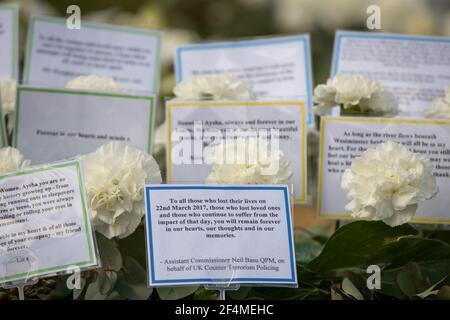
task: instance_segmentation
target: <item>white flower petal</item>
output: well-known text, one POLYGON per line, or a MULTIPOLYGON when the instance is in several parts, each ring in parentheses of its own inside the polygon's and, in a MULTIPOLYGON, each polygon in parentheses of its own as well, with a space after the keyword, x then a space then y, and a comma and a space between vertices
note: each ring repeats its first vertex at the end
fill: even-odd
POLYGON ((414 216, 418 203, 424 200, 429 199, 436 195, 438 191, 437 183, 431 172, 431 163, 421 155, 414 154, 401 144, 386 142, 366 151, 358 158, 354 160, 351 166, 343 174, 341 180, 341 186, 351 200, 346 207, 353 217, 369 220, 382 220, 392 226, 407 222, 414 216))
POLYGON ((25 160, 24 157, 19 150, 11 147, 7 147, 3 148, 0 148, 0 174, 6 173, 12 171, 14 171, 25 168, 29 166, 31 162, 30 160, 25 160))
POLYGON ((204 75, 194 76, 181 82, 174 87, 173 91, 177 99, 182 100, 199 100, 203 99, 220 100, 247 100, 253 98, 252 88, 250 84, 237 78, 237 77, 231 74, 219 74, 215 75, 204 75))
POLYGON ((75 78, 71 80, 66 84, 66 88, 75 89, 88 90, 110 92, 121 92, 122 90, 113 78, 94 75, 88 75, 86 76, 80 76, 75 78))
POLYGON ((82 157, 87 192, 89 201, 92 220, 96 230, 109 238, 117 237, 122 238, 134 232, 141 220, 144 213, 143 206, 143 190, 146 183, 162 183, 161 174, 157 162, 145 152, 114 142, 102 146, 93 153, 86 155, 82 157))
POLYGON ((292 173, 289 162, 286 160, 282 151, 273 148, 268 144, 266 140, 251 137, 249 138, 228 139, 219 144, 206 149, 206 163, 213 165, 212 170, 207 178, 207 182, 229 184, 282 184, 289 183, 292 173))

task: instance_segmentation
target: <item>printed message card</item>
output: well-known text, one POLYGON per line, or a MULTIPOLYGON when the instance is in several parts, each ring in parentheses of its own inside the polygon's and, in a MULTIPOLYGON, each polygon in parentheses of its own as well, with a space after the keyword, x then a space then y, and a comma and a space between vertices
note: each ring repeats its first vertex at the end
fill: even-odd
POLYGON ((168 101, 166 105, 166 117, 168 125, 167 166, 167 182, 181 182, 188 183, 199 182, 203 183, 211 171, 212 165, 207 163, 208 147, 221 141, 225 143, 235 138, 247 135, 262 138, 272 143, 283 152, 293 174, 290 181, 294 185, 295 202, 300 203, 306 203, 306 182, 307 178, 306 165, 306 112, 303 101, 242 101, 238 102, 196 101, 185 102, 175 101, 168 101))
POLYGON ((149 275, 149 286, 189 285, 194 284, 266 284, 284 286, 296 286, 297 282, 295 256, 288 186, 223 186, 173 185, 150 185, 145 188, 146 204, 146 223, 149 275))
MULTIPOLYGON (((230 73, 252 84, 255 96, 272 98, 279 97, 295 97, 305 100, 308 108, 312 107, 312 72, 310 52, 310 42, 308 34, 295 36, 238 41, 187 45, 181 46, 176 49, 175 60, 176 78, 178 82, 196 75, 230 73)), ((307 121, 309 125, 314 124, 314 116, 309 112, 307 121)))
POLYGON ((333 58, 332 75, 340 74, 359 74, 380 81, 384 88, 396 97, 402 116, 422 117, 425 110, 433 100, 444 96, 445 89, 450 83, 450 38, 442 37, 416 36, 366 32, 351 32, 341 31, 336 33, 333 58))
POLYGON ((319 216, 325 218, 336 218, 341 219, 352 218, 344 208, 349 201, 341 187, 341 178, 345 169, 350 167, 353 160, 359 156, 367 149, 384 142, 391 141, 403 144, 413 152, 421 154, 428 158, 433 165, 433 174, 436 178, 439 189, 437 196, 430 200, 420 203, 413 222, 450 223, 450 214, 448 197, 450 193, 450 121, 419 120, 404 118, 405 119, 334 117, 322 117, 321 122, 321 134, 319 174, 318 207, 319 216))
POLYGON ((155 97, 108 93, 102 93, 61 89, 46 89, 34 87, 18 87, 16 121, 13 140, 13 145, 21 151, 27 159, 31 160, 33 164, 37 164, 66 159, 75 156, 95 151, 99 146, 114 141, 118 141, 134 147, 151 153, 152 132, 154 123, 155 97))
POLYGON ((18 80, 18 6, 10 4, 0 4, 0 42, 1 46, 0 55, 0 81, 10 79, 18 80))
POLYGON ((112 77, 123 88, 134 91, 153 92, 158 92, 160 72, 160 53, 161 35, 158 31, 92 23, 81 21, 81 29, 71 29, 67 28, 65 19, 49 17, 36 17, 31 18, 29 26, 23 82, 25 84, 54 86, 63 87, 73 78, 82 75, 94 75, 112 77))
POLYGON ((87 269, 97 266, 96 250, 87 207, 82 170, 79 162, 74 161, 45 166, 7 174, 0 176, 0 283, 19 281, 47 276, 61 272, 67 272, 76 268, 81 269, 87 269))

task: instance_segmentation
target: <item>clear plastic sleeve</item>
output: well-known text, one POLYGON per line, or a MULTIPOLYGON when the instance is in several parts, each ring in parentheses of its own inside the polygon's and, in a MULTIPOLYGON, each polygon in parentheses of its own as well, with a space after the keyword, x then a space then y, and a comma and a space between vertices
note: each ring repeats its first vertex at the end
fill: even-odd
POLYGON ((82 167, 78 160, 72 159, 45 164, 26 168, 0 175, 0 287, 19 287, 30 284, 41 278, 74 273, 96 268, 101 266, 94 233, 90 221, 82 167))
POLYGON ((173 287, 201 285, 210 290, 219 291, 222 295, 225 290, 237 290, 241 286, 298 287, 297 280, 293 222, 293 185, 233 185, 194 183, 184 183, 178 184, 148 185, 145 192, 146 204, 146 234, 148 274, 148 285, 154 287, 173 287), (255 198, 266 200, 268 208, 259 208, 261 215, 250 213, 252 209, 237 205, 220 209, 216 207, 212 208, 208 202, 198 202, 202 197, 214 199, 218 194, 224 202, 233 198, 241 200, 255 198), (262 229, 268 221, 279 223, 270 232, 262 229), (183 211, 185 207, 186 217, 176 215, 183 211), (280 204, 279 209, 269 207, 276 203, 280 204), (262 191, 256 197, 254 190, 262 191), (183 197, 191 199, 183 203, 183 197), (248 218, 236 218, 240 214, 248 218), (213 226, 223 225, 222 229, 213 226), (217 217, 223 213, 225 218, 217 217), (254 225, 245 225, 251 221, 254 225))

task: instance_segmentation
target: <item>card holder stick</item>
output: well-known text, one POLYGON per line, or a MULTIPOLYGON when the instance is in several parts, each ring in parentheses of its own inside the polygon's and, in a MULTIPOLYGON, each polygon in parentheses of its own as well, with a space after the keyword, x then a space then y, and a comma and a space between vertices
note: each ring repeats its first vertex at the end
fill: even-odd
POLYGON ((3 288, 6 289, 11 289, 16 288, 18 291, 18 296, 19 300, 25 300, 24 288, 35 284, 39 281, 38 280, 37 278, 33 279, 27 279, 27 281, 16 281, 7 283, 3 285, 3 288))
POLYGON ((35 270, 37 266, 38 262, 34 254, 29 250, 25 250, 17 253, 13 255, 6 261, 5 265, 5 269, 12 268, 16 271, 13 273, 17 273, 26 274, 22 279, 16 280, 4 283, 2 288, 8 289, 17 288, 18 292, 19 300, 25 300, 24 289, 27 286, 33 285, 38 282, 38 278, 26 275, 32 270, 35 270))
POLYGON ((238 284, 208 284, 204 286, 206 290, 211 290, 218 291, 219 293, 218 301, 219 300, 226 300, 226 291, 237 291, 240 287, 240 285, 238 284))

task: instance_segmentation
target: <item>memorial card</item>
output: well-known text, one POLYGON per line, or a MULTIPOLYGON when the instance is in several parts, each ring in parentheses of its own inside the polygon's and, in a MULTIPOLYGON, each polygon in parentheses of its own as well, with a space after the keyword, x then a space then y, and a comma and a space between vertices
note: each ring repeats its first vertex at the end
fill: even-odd
POLYGON ((391 141, 403 144, 412 152, 421 154, 430 160, 433 166, 433 174, 436 178, 439 189, 438 195, 430 200, 420 203, 416 215, 412 220, 413 222, 450 223, 449 201, 448 197, 450 193, 450 121, 419 120, 410 118, 396 118, 392 119, 382 118, 323 117, 321 121, 321 135, 319 173, 318 208, 319 216, 323 218, 334 218, 341 219, 352 218, 344 208, 349 201, 341 187, 341 178, 344 170, 350 166, 353 160, 359 156, 367 149, 384 142, 391 141))
POLYGON ((67 28, 65 19, 34 16, 31 20, 29 25, 23 84, 63 87, 72 79, 78 76, 92 74, 114 78, 121 88, 135 91, 152 92, 158 92, 160 72, 160 55, 161 33, 156 31, 118 26, 92 23, 81 21, 81 29, 71 29, 67 28))
POLYGON ((165 286, 199 284, 265 284, 283 286, 296 286, 297 282, 295 256, 288 186, 228 186, 168 185, 150 185, 145 188, 147 245, 150 286, 165 286))
POLYGON ((294 187, 294 202, 299 203, 306 203, 306 182, 307 178, 306 165, 306 112, 303 101, 249 101, 231 102, 203 101, 193 102, 168 101, 166 107, 166 117, 168 125, 167 168, 167 182, 175 182, 192 183, 197 182, 204 183, 211 170, 212 166, 205 161, 208 146, 221 140, 231 139, 245 134, 262 137, 266 136, 269 142, 271 131, 278 139, 279 148, 289 162, 293 174, 290 181, 294 187))
POLYGON ((450 38, 443 37, 419 36, 367 32, 357 32, 337 31, 335 39, 332 71, 332 75, 356 73, 374 79, 379 80, 382 86, 396 97, 400 110, 400 116, 422 117, 425 110, 433 100, 444 96, 445 89, 450 83, 450 38))
POLYGON ((95 151, 100 146, 115 140, 131 146, 151 153, 152 132, 154 124, 155 96, 144 96, 110 93, 102 93, 62 89, 46 89, 34 87, 19 87, 17 98, 16 122, 13 140, 13 145, 21 151, 27 159, 31 160, 33 164, 38 164, 65 159, 70 157, 95 151))
POLYGON ((31 168, 16 172, 0 175, 0 283, 29 280, 68 271, 75 268, 86 269, 98 266, 93 233, 90 222, 86 199, 82 170, 79 162, 73 161, 31 168))
POLYGON ((0 42, 1 46, 0 53, 0 81, 10 79, 18 80, 18 6, 10 4, 0 4, 0 42))
MULTIPOLYGON (((292 36, 251 40, 185 45, 177 48, 175 58, 176 80, 179 82, 195 75, 230 73, 252 84, 255 96, 259 98, 264 97, 270 98, 281 97, 299 98, 305 100, 309 111, 312 106, 312 73, 309 35, 292 36)), ((307 125, 314 125, 314 116, 308 111, 307 125)))

